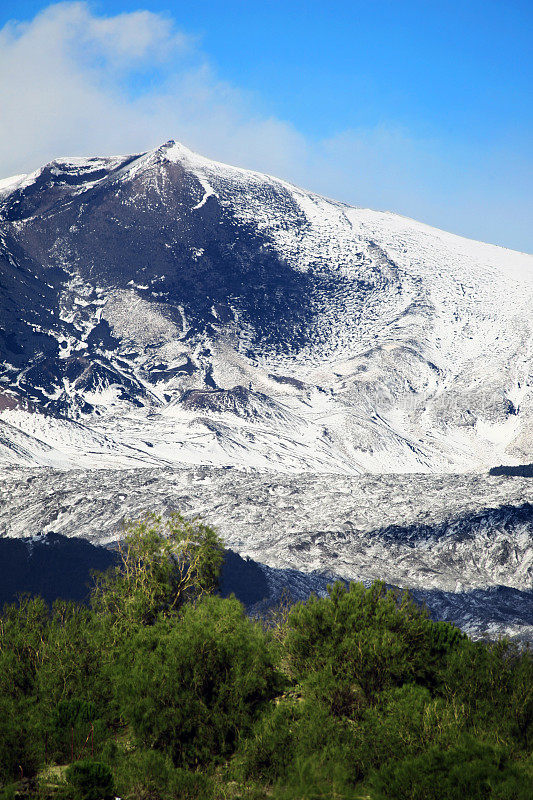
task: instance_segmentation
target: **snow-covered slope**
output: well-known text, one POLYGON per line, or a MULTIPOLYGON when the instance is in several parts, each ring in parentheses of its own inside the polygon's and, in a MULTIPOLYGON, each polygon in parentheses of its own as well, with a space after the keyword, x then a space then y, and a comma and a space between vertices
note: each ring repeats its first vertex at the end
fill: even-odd
POLYGON ((334 473, 467 471, 502 462, 519 463, 533 459, 533 379, 531 361, 533 290, 533 257, 458 237, 395 215, 355 208, 306 192, 275 178, 214 163, 171 141, 152 152, 128 157, 57 160, 30 175, 0 182, 0 464, 115 467, 186 465, 245 466, 268 470, 334 473))

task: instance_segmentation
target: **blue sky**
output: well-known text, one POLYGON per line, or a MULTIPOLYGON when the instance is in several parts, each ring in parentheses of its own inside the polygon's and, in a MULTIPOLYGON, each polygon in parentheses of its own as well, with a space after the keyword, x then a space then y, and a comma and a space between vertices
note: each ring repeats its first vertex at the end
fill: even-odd
POLYGON ((360 205, 393 210, 460 234, 533 252, 533 2, 374 0, 343 2, 270 2, 205 0, 201 3, 127 2, 66 3, 56 6, 30 0, 3 0, 0 9, 0 39, 0 106, 7 110, 0 124, 0 168, 3 173, 31 170, 53 155, 145 149, 173 136, 207 155, 276 174, 320 192, 360 205))

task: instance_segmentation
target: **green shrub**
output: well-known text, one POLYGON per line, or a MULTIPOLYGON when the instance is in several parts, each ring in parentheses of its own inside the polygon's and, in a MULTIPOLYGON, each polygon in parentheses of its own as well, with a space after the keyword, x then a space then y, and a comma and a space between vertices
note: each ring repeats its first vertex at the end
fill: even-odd
POLYGON ((460 744, 448 750, 433 747, 416 757, 383 766, 372 778, 370 783, 373 800, 467 800, 531 800, 531 776, 511 763, 503 751, 470 739, 464 739, 460 744))
POLYGON ((324 761, 319 753, 312 756, 297 758, 287 778, 276 786, 273 794, 274 800, 354 800, 358 795, 351 781, 347 768, 343 762, 324 761))
POLYGON ((74 763, 67 768, 66 775, 67 784, 71 787, 76 800, 112 800, 114 797, 113 784, 113 777, 111 771, 107 765, 93 760, 83 760, 74 763))
POLYGON ((296 704, 291 702, 282 702, 270 708, 262 714, 249 736, 244 739, 236 760, 234 769, 241 779, 260 781, 272 784, 280 778, 285 776, 294 758, 298 737, 300 714, 296 704))
POLYGON ((138 521, 127 524, 125 540, 120 544, 121 563, 115 568, 97 577, 91 599, 93 608, 107 619, 107 625, 112 628, 126 629, 132 626, 153 624, 160 614, 172 614, 186 603, 215 590, 218 584, 218 577, 223 558, 222 541, 214 529, 202 523, 198 519, 188 520, 177 512, 166 518, 151 513, 138 521))
POLYGON ((337 718, 331 715, 326 707, 311 701, 295 702, 283 699, 261 716, 250 735, 243 741, 235 759, 235 772, 241 779, 281 786, 292 783, 293 777, 303 770, 302 775, 307 775, 313 760, 320 768, 320 774, 324 780, 327 775, 338 782, 339 776, 342 772, 344 783, 353 785, 359 776, 354 769, 355 760, 353 726, 346 720, 337 718))
POLYGON ((116 788, 120 796, 129 800, 189 800, 208 800, 212 795, 212 781, 206 776, 183 769, 173 767, 172 763, 169 758, 162 753, 154 750, 136 750, 117 759, 117 763, 115 768, 116 788))
POLYGON ((333 660, 325 666, 314 671, 310 671, 307 677, 303 678, 301 684, 304 696, 313 702, 324 706, 333 717, 358 717, 368 705, 368 698, 358 681, 348 672, 341 673, 333 660))
POLYGON ((153 626, 142 629, 124 650, 117 666, 114 677, 119 706, 124 719, 130 724, 140 746, 161 750, 172 758, 176 766, 196 766, 232 753, 240 737, 246 734, 266 702, 275 695, 281 681, 269 639, 261 627, 247 618, 240 603, 234 599, 224 600, 218 597, 205 597, 196 604, 185 606, 179 620, 160 620, 153 626))
POLYGON ((161 753, 153 750, 138 750, 116 759, 115 773, 116 789, 120 797, 128 798, 128 800, 157 800, 168 796, 168 787, 172 765, 169 759, 161 753))
POLYGON ((462 640, 463 634, 445 623, 436 624, 429 620, 426 613, 405 594, 400 596, 386 589, 383 583, 376 582, 368 590, 361 584, 352 583, 348 589, 341 582, 329 587, 329 598, 312 598, 306 603, 298 603, 290 613, 285 644, 291 672, 298 681, 307 680, 310 674, 320 672, 329 677, 329 682, 324 680, 325 693, 324 699, 329 701, 333 712, 337 703, 331 692, 342 686, 340 713, 352 713, 361 703, 361 695, 370 702, 381 690, 408 682, 417 682, 431 687, 437 683, 444 656, 462 640))
POLYGON ((29 696, 34 692, 36 676, 41 662, 43 647, 48 635, 49 621, 49 608, 41 597, 33 598, 24 595, 15 603, 4 606, 0 621, 0 695, 18 699, 29 696))
POLYGON ((443 749, 455 743, 466 725, 461 709, 439 698, 433 699, 427 688, 415 685, 406 685, 383 692, 376 704, 365 709, 353 730, 353 770, 364 777, 372 770, 391 760, 400 760, 409 756, 414 757, 430 746, 437 745, 443 749))
POLYGON ((0 784, 22 777, 29 777, 36 774, 41 760, 40 735, 37 723, 34 721, 31 707, 27 701, 15 702, 12 698, 0 695, 0 784))
POLYGON ((531 652, 505 640, 494 643, 474 642, 467 639, 450 654, 443 672, 446 695, 455 697, 464 704, 470 723, 478 729, 497 731, 499 740, 504 739, 526 751, 530 750, 533 743, 533 660, 531 652))
POLYGON ((182 768, 175 768, 171 774, 169 783, 170 797, 180 800, 210 800, 213 796, 213 784, 209 777, 200 773, 192 772, 182 768))

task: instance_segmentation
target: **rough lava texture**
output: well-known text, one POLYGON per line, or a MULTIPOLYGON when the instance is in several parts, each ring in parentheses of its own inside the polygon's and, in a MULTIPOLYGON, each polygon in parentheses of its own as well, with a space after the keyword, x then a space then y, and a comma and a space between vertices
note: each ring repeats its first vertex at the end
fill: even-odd
POLYGON ((286 588, 294 599, 301 599, 313 591, 321 594, 334 577, 368 582, 377 579, 412 590, 416 598, 426 603, 434 615, 453 621, 476 635, 510 635, 533 640, 533 485, 530 479, 476 475, 376 475, 352 476, 313 474, 287 475, 205 467, 181 469, 89 470, 64 470, 16 467, 4 472, 0 492, 0 537, 20 538, 50 533, 83 537, 96 544, 112 544, 121 534, 125 519, 138 519, 147 508, 165 514, 178 508, 188 516, 198 515, 218 528, 229 548, 260 563, 269 585, 268 605, 280 598, 286 588))
POLYGON ((437 598, 432 604, 473 630, 514 631, 506 609, 522 607, 520 626, 527 626, 533 576, 531 484, 527 478, 488 477, 480 473, 497 464, 519 465, 533 460, 533 257, 455 236, 399 216, 346 205, 312 194, 273 177, 214 163, 171 141, 154 151, 114 158, 58 159, 34 173, 0 182, 0 449, 1 487, 0 536, 24 536, 53 531, 104 542, 117 538, 122 520, 149 508, 180 508, 219 525, 228 546, 263 563, 273 586, 293 570, 293 586, 321 588, 329 575, 370 580, 377 577, 437 598))

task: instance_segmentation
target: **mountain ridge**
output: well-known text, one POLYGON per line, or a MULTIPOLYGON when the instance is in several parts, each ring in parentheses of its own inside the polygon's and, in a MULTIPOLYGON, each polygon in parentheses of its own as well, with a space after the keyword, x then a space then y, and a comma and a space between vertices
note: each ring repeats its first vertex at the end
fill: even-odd
POLYGON ((210 161, 171 140, 155 150, 129 156, 58 159, 8 185, 0 181, 1 349, 0 395, 9 407, 0 411, 0 464, 114 467, 202 464, 291 472, 452 472, 484 469, 498 463, 518 464, 532 459, 533 387, 530 353, 532 337, 533 257, 458 237, 388 212, 375 212, 324 198, 276 178, 210 161))

